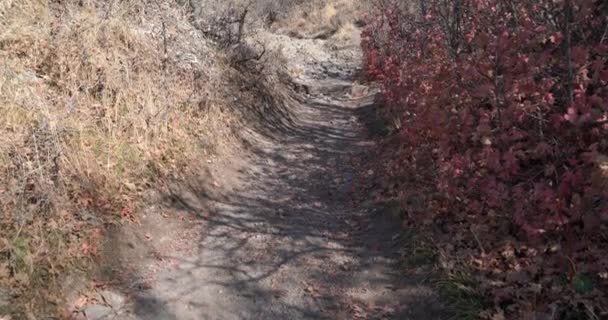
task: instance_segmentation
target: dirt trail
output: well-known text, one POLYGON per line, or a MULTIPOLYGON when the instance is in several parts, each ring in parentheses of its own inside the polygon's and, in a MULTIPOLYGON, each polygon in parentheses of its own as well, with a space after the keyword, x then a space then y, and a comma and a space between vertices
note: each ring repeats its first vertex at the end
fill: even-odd
POLYGON ((358 118, 358 109, 374 102, 368 89, 356 83, 355 76, 359 63, 359 56, 355 38, 352 45, 336 51, 328 51, 321 40, 293 39, 285 36, 269 35, 270 41, 283 46, 283 52, 290 61, 289 70, 301 70, 292 80, 298 89, 291 106, 293 121, 280 124, 265 133, 252 130, 243 134, 249 146, 249 157, 229 159, 222 164, 237 170, 231 174, 224 168, 213 173, 219 184, 231 184, 233 188, 219 196, 211 194, 184 196, 176 202, 206 220, 199 236, 190 242, 190 249, 165 253, 161 260, 172 261, 171 266, 160 269, 153 282, 137 290, 120 309, 104 315, 98 319, 282 319, 441 319, 441 311, 433 292, 416 277, 403 275, 398 267, 399 223, 391 216, 373 208, 354 206, 352 199, 354 163, 370 143, 358 118))

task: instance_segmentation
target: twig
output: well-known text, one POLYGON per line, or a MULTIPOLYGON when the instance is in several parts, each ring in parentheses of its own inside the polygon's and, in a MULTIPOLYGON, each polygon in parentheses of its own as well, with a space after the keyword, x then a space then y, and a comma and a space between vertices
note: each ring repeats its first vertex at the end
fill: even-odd
POLYGON ((607 23, 603 34, 600 41, 600 45, 602 45, 608 34, 608 23, 607 23))
POLYGON ((239 43, 241 42, 244 31, 244 28, 246 17, 248 13, 251 3, 248 3, 247 5, 241 14, 241 15, 238 20, 238 28, 237 43, 239 43))
POLYGON ((164 20, 161 23, 162 27, 163 45, 164 55, 162 61, 162 68, 165 73, 166 73, 168 57, 168 48, 167 44, 166 27, 164 20))
POLYGON ((480 249, 483 256, 487 255, 486 254, 486 252, 481 242, 478 237, 474 231, 472 226, 471 225, 470 230, 480 249))
POLYGON ((572 6, 571 0, 566 0, 565 8, 566 12, 566 21, 565 30, 566 38, 565 45, 567 64, 567 77, 566 86, 567 94, 569 105, 573 105, 573 92, 572 88, 573 84, 572 51, 571 34, 572 6))

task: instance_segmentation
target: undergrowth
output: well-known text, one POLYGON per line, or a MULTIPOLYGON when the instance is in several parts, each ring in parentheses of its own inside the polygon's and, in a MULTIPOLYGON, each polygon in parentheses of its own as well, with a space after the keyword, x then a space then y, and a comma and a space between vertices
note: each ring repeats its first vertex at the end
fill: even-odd
MULTIPOLYGON (((506 319, 557 319, 583 313, 589 320, 608 317, 608 263, 606 251, 608 236, 608 142, 606 138, 608 111, 608 26, 606 1, 592 0, 528 1, 474 0, 406 2, 383 0, 367 16, 362 42, 365 74, 378 84, 383 105, 378 109, 396 128, 381 144, 376 160, 380 164, 375 168, 382 190, 377 196, 382 199, 396 199, 407 211, 405 219, 408 225, 432 232, 445 260, 460 262, 446 265, 448 274, 457 274, 462 270, 475 279, 477 286, 465 285, 476 295, 483 295, 487 304, 476 314, 477 304, 463 302, 465 318, 506 319), (415 209, 407 202, 417 198, 415 209)), ((442 286, 454 297, 461 285, 464 279, 457 278, 442 286)))

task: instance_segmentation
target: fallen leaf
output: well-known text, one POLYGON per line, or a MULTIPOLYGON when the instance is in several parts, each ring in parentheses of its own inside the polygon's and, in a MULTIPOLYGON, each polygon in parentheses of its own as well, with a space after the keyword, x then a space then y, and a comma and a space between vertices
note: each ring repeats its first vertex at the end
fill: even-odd
POLYGON ((74 309, 76 310, 80 310, 87 304, 88 300, 89 299, 85 296, 81 296, 75 300, 73 304, 74 309))

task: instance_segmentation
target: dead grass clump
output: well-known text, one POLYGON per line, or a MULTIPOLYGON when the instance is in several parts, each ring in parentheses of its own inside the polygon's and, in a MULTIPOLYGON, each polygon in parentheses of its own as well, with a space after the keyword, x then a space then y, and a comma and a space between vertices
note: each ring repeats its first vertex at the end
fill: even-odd
POLYGON ((339 46, 343 46, 346 44, 351 43, 358 44, 360 41, 353 41, 353 37, 359 37, 358 30, 353 22, 347 22, 340 26, 340 27, 332 37, 332 41, 334 45, 339 46))
POLYGON ((223 101, 214 94, 220 72, 216 55, 205 43, 204 38, 187 20, 188 13, 172 3, 152 4, 144 0, 101 6, 88 2, 47 5, 43 0, 0 1, 0 205, 3 213, 0 219, 0 287, 10 287, 11 299, 17 302, 11 310, 0 310, 0 314, 50 313, 42 305, 60 308, 62 298, 58 291, 63 277, 95 253, 94 243, 102 225, 131 217, 144 190, 153 186, 160 179, 174 175, 190 164, 203 161, 215 141, 230 134, 225 125, 231 119, 218 107, 223 101))
POLYGON ((364 9, 368 1, 362 0, 335 0, 331 1, 315 0, 304 2, 294 5, 285 18, 279 20, 271 27, 276 31, 288 34, 297 38, 330 39, 335 40, 336 34, 340 34, 338 40, 343 41, 349 41, 344 37, 350 37, 349 32, 349 28, 354 27, 354 23, 360 19, 361 13, 364 9))

